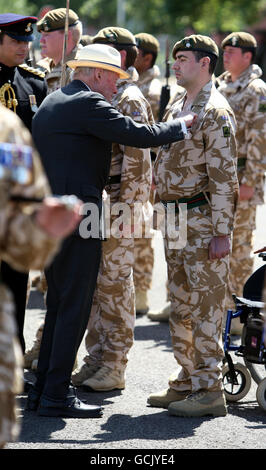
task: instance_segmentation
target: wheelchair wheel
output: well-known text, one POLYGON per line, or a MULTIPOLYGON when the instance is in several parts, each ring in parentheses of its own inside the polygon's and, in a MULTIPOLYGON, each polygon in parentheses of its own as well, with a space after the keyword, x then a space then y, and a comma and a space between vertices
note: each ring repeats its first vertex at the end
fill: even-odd
POLYGON ((248 369, 244 365, 240 363, 236 363, 234 366, 235 376, 235 380, 232 379, 230 370, 228 364, 224 365, 222 370, 223 380, 223 385, 225 396, 227 401, 232 402, 238 401, 246 396, 249 391, 251 387, 251 375, 248 369))
MULTIPOLYGON (((266 365, 264 364, 258 364, 249 362, 244 356, 243 358, 245 365, 250 372, 251 376, 256 383, 259 384, 266 376, 266 365)), ((247 326, 243 325, 241 340, 241 344, 244 344, 244 340, 246 335, 246 327, 247 326)))
POLYGON ((259 383, 256 393, 256 398, 260 407, 265 411, 266 411, 266 378, 259 383))

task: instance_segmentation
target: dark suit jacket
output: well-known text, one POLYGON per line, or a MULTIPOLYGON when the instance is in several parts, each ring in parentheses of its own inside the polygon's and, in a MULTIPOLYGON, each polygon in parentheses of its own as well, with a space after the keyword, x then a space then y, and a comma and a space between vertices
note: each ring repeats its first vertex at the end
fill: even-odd
POLYGON ((74 194, 85 202, 95 198, 100 198, 107 181, 110 166, 112 142, 142 148, 146 148, 180 140, 184 137, 180 123, 173 121, 169 124, 163 123, 152 126, 136 124, 130 117, 125 117, 109 104, 101 94, 92 92, 86 84, 79 80, 74 80, 73 82, 47 96, 40 107, 33 120, 33 137, 42 159, 53 193, 58 195, 69 194, 74 194))

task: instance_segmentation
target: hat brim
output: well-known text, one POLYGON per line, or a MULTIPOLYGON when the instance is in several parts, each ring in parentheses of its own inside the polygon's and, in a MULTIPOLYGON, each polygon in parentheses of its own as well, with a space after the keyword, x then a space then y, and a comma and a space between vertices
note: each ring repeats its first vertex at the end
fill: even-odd
POLYGON ((68 61, 67 64, 70 68, 74 69, 78 67, 86 67, 101 68, 103 69, 112 71, 118 74, 120 79, 121 78, 127 79, 131 76, 129 74, 119 67, 114 65, 102 62, 95 61, 74 59, 75 60, 68 61))
POLYGON ((18 40, 16 41, 28 42, 32 42, 34 39, 34 34, 25 36, 21 36, 13 33, 11 33, 4 31, 4 33, 13 39, 18 40))

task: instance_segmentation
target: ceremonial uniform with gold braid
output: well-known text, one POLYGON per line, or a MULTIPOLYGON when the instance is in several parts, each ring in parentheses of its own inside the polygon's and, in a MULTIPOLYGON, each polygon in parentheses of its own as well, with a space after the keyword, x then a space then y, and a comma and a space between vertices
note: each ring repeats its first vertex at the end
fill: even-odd
POLYGON ((16 67, 8 67, 0 63, 0 100, 3 105, 16 113, 22 120, 28 129, 31 130, 31 122, 33 117, 39 106, 47 94, 47 86, 44 80, 45 74, 37 69, 30 67, 25 64, 20 65, 16 67))

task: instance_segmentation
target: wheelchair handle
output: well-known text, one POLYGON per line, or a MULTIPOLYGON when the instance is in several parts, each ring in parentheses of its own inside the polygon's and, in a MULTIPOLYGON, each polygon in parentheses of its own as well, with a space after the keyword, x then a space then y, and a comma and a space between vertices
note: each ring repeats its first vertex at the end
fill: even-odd
POLYGON ((263 252, 259 254, 259 258, 260 257, 264 260, 262 261, 266 261, 266 252, 263 252))

